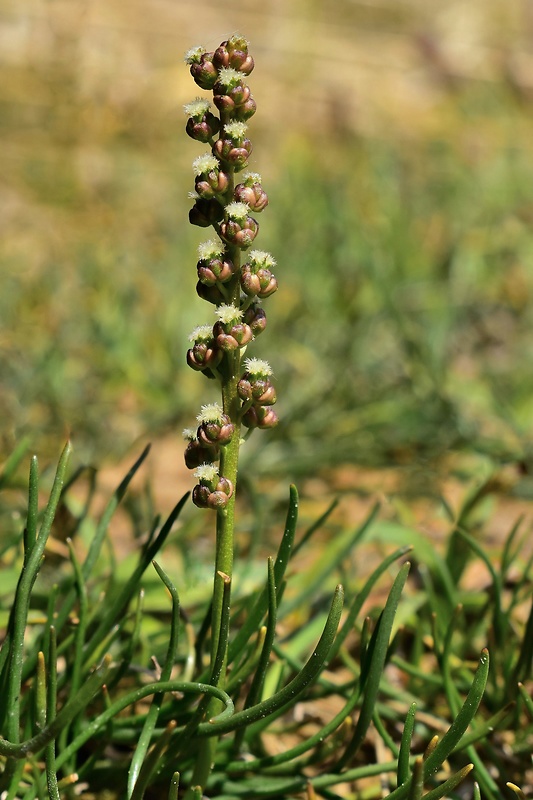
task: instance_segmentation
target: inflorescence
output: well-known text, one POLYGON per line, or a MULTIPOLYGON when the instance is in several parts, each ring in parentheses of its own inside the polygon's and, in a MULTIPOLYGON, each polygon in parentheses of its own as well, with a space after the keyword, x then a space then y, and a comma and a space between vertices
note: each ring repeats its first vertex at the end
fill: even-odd
POLYGON ((215 322, 196 327, 189 336, 191 346, 187 353, 187 362, 191 368, 221 382, 224 407, 214 404, 203 406, 198 418, 198 428, 183 431, 186 440, 185 461, 199 481, 193 492, 193 500, 197 506, 224 510, 234 491, 232 480, 222 473, 221 451, 240 433, 241 423, 249 428, 270 428, 277 424, 278 418, 272 407, 276 400, 276 393, 271 381, 272 371, 267 361, 246 357, 241 366, 241 357, 246 347, 266 327, 266 316, 260 302, 277 290, 278 283, 272 271, 276 264, 271 254, 253 249, 243 261, 242 254, 252 245, 259 231, 259 224, 252 215, 261 212, 269 202, 257 172, 245 172, 239 181, 235 176, 246 168, 252 151, 247 122, 256 112, 256 104, 246 80, 255 65, 246 40, 235 34, 210 53, 202 47, 192 48, 185 57, 196 84, 203 89, 212 91, 214 109, 209 101, 198 97, 183 107, 187 116, 186 133, 211 148, 193 161, 195 184, 190 196, 195 200, 189 214, 190 222, 201 227, 213 227, 218 237, 199 245, 197 294, 215 306, 215 322))

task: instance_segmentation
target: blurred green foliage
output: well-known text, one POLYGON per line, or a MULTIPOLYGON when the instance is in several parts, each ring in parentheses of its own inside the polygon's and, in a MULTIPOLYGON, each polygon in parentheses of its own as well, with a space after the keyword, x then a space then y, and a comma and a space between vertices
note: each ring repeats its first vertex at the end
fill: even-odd
MULTIPOLYGON (((500 72, 493 81, 453 80, 430 60, 422 66, 433 85, 431 114, 404 120, 399 128, 367 132, 364 109, 357 110, 361 125, 331 95, 331 109, 292 123, 277 139, 272 133, 277 123, 266 95, 266 115, 253 120, 254 166, 263 173, 271 204, 261 218, 262 244, 277 257, 280 289, 269 313, 268 357, 275 367, 282 423, 262 467, 307 472, 317 464, 353 461, 376 464, 431 458, 456 447, 473 447, 495 459, 531 464, 532 379, 531 364, 533 172, 530 99, 500 72)), ((72 433, 80 457, 118 456, 142 433, 159 434, 188 424, 208 392, 185 367, 186 336, 194 326, 206 321, 202 302, 194 300, 196 246, 203 234, 187 224, 187 192, 192 182, 189 164, 198 148, 183 139, 180 103, 162 104, 147 91, 108 97, 100 84, 88 91, 92 74, 79 78, 75 33, 58 25, 53 30, 53 58, 44 65, 34 61, 9 71, 10 83, 2 98, 5 174, 0 306, 1 412, 4 453, 10 451, 17 436, 30 431, 33 447, 42 451, 72 433)))

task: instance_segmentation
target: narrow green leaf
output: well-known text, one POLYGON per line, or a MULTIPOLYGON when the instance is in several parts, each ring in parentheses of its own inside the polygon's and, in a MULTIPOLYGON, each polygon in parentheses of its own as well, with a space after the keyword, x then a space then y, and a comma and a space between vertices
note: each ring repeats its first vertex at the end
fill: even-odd
POLYGON ((409 544, 398 549, 387 557, 374 571, 368 579, 360 592, 356 596, 342 625, 331 651, 330 659, 334 660, 347 637, 352 630, 360 611, 378 580, 388 569, 395 561, 404 556, 413 549, 409 544))
POLYGON ((327 659, 329 651, 333 642, 342 610, 344 593, 342 587, 338 586, 335 592, 328 617, 321 637, 315 649, 300 673, 282 689, 273 696, 249 708, 236 713, 229 719, 218 723, 213 720, 209 723, 203 723, 198 728, 197 736, 219 736, 225 733, 235 730, 242 725, 248 725, 273 713, 283 706, 301 695, 305 690, 317 677, 327 659))
POLYGON ((43 517, 40 529, 22 569, 15 595, 10 623, 11 635, 9 653, 5 666, 6 670, 5 709, 5 737, 13 744, 20 742, 20 712, 21 688, 24 648, 24 637, 30 600, 31 591, 41 566, 44 549, 49 535, 56 510, 60 498, 71 449, 69 441, 61 454, 50 495, 43 517))
MULTIPOLYGON (((138 743, 131 761, 128 777, 127 797, 133 797, 133 791, 141 771, 142 764, 150 743, 157 721, 163 700, 163 694, 159 693, 154 695, 151 706, 148 712, 141 732, 139 736, 138 743)), ((160 578, 168 590, 172 601, 172 612, 169 641, 165 661, 161 671, 160 681, 169 681, 176 658, 178 645, 179 621, 180 606, 178 593, 176 587, 160 565, 154 561, 153 565, 160 578)))
POLYGON ((138 565, 116 598, 111 602, 107 603, 102 615, 99 625, 84 649, 84 658, 90 657, 105 638, 113 626, 123 615, 132 597, 137 591, 141 577, 165 541, 184 506, 189 496, 188 491, 177 504, 172 511, 153 542, 141 555, 138 565))
POLYGON ((409 790, 408 800, 419 800, 422 796, 424 784, 424 773, 423 758, 416 758, 413 768, 412 777, 409 790))
POLYGON ((396 612, 409 570, 410 565, 407 561, 399 571, 394 582, 368 648, 368 654, 365 658, 365 675, 361 674, 364 696, 358 720, 352 738, 338 762, 337 769, 341 769, 347 765, 357 752, 363 741, 372 717, 387 654, 393 625, 396 612))
POLYGON ((180 779, 180 773, 176 771, 173 775, 170 784, 168 796, 168 800, 178 800, 179 783, 180 779))
POLYGON ((437 800, 448 795, 455 790, 470 773, 473 768, 473 764, 468 764, 444 782, 434 789, 428 792, 424 796, 424 800, 437 800))
POLYGON ((458 744, 475 715, 479 706, 486 685, 489 669, 489 652, 484 648, 470 689, 462 707, 449 728, 432 753, 425 762, 425 779, 435 774, 458 744))
POLYGON ((407 781, 410 775, 410 755, 411 743, 415 722, 416 709, 417 705, 413 702, 410 707, 407 714, 402 735, 398 758, 397 781, 398 787, 407 781))
MULTIPOLYGON (((287 566, 291 557, 298 516, 298 493, 295 486, 291 484, 289 505, 284 532, 277 554, 274 566, 274 575, 277 592, 280 589, 287 566)), ((247 618, 232 642, 230 643, 228 653, 228 663, 232 663, 246 645, 251 637, 255 634, 268 608, 268 586, 264 586, 247 618)))

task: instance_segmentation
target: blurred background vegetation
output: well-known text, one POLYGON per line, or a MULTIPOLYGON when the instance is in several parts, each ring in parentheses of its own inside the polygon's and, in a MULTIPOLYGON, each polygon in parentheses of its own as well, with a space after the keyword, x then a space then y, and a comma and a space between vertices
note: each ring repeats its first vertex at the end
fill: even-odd
POLYGON ((195 296, 197 246, 206 233, 187 224, 192 160, 202 149, 185 135, 182 105, 198 94, 181 57, 190 46, 203 43, 209 50, 236 29, 249 38, 257 67, 250 80, 259 110, 251 122, 252 168, 262 173, 271 204, 261 216, 260 246, 277 257, 280 290, 268 304, 269 327, 253 354, 269 358, 275 370, 282 422, 265 449, 265 437, 252 437, 248 459, 264 448, 260 468, 292 478, 343 464, 406 465, 426 477, 451 453, 466 452, 493 465, 511 465, 526 495, 533 463, 533 309, 533 0, 450 0, 445 4, 416 0, 283 0, 223 3, 212 0, 4 0, 0 12, 1 239, 0 248, 0 415, 4 458, 21 434, 30 434, 33 451, 56 453, 66 435, 73 434, 78 458, 102 462, 122 457, 139 437, 173 438, 172 457, 181 460, 180 428, 191 424, 200 402, 213 401, 215 389, 185 365, 188 332, 209 319, 209 308, 195 296))

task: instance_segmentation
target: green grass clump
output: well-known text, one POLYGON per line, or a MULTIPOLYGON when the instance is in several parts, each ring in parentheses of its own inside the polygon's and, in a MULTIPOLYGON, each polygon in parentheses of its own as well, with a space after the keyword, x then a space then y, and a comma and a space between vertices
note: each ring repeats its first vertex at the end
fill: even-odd
MULTIPOLYGON (((396 798, 454 796, 453 789, 472 769, 483 798, 500 798, 506 781, 526 788, 533 726, 530 696, 532 657, 531 565, 520 561, 520 525, 513 527, 496 567, 461 522, 451 521, 449 558, 436 555, 416 532, 381 521, 377 506, 361 527, 341 532, 335 546, 311 557, 318 560, 311 582, 297 579, 304 549, 327 524, 332 507, 304 533, 297 533, 298 499, 294 489, 278 551, 268 560, 266 581, 245 589, 246 562, 238 565, 231 615, 221 637, 229 643, 225 689, 215 688, 219 662, 209 667, 209 584, 192 582, 189 570, 173 576, 154 560, 166 540, 185 564, 195 520, 182 521, 185 496, 164 523, 130 506, 132 525, 148 532, 135 558, 120 563, 114 550, 112 533, 115 515, 147 453, 142 454, 97 517, 79 499, 80 472, 67 479, 68 445, 62 456, 46 507, 40 508, 41 488, 36 458, 31 463, 29 500, 23 535, 11 535, 1 558, 4 581, 3 616, 6 634, 0 653, 2 689, 2 789, 11 797, 66 796, 72 789, 88 797, 107 788, 117 797, 152 797, 189 780, 204 737, 223 736, 206 790, 208 797, 241 798, 356 795, 363 783, 396 798), (71 508, 70 559, 51 573, 42 557, 56 515, 64 508, 71 508), (464 590, 453 553, 458 536, 490 578, 478 592, 464 590), (397 538, 415 544, 392 549, 369 576, 364 568, 364 540, 393 541, 397 538), (348 564, 360 564, 341 588, 330 597, 337 575, 346 577, 348 564), (223 701, 211 722, 203 716, 211 696, 223 701), (385 598, 371 601, 377 587, 386 587, 385 598), (308 620, 295 631, 295 618, 308 620)), ((6 487, 13 486, 13 462, 6 472, 6 487)))

